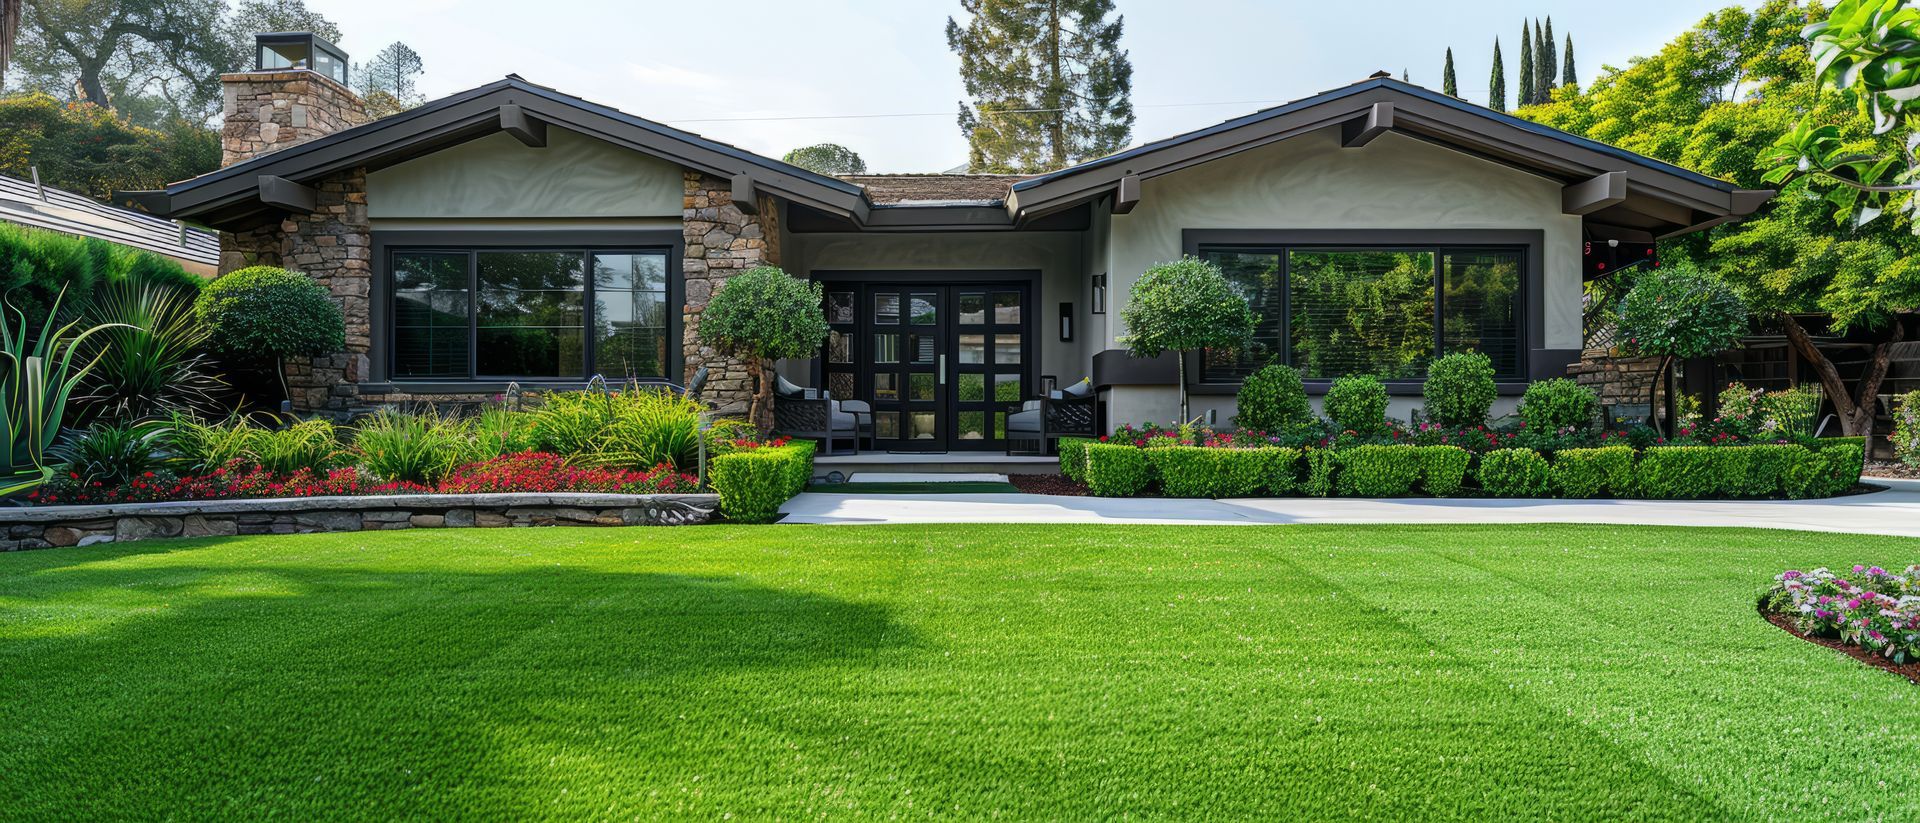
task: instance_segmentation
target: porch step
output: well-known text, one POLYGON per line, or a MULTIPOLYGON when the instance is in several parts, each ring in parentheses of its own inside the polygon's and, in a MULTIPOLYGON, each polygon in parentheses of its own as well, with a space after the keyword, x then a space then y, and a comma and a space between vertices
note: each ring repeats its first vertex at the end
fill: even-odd
MULTIPOLYGON (((861 474, 968 475, 1052 474, 1058 472, 1058 458, 1049 456, 1020 456, 994 452, 927 454, 912 454, 877 452, 863 452, 859 454, 817 455, 814 462, 815 478, 823 478, 837 472, 843 480, 861 474)), ((952 482, 982 482, 978 481, 947 481, 952 482)))
POLYGON ((858 472, 850 476, 846 482, 853 484, 951 483, 1005 483, 1009 480, 1006 474, 984 473, 959 473, 858 472))

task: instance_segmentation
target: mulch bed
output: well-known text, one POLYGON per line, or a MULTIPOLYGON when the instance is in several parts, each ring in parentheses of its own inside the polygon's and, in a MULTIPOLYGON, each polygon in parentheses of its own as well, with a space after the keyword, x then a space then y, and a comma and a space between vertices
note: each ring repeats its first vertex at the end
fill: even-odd
POLYGON ((1920 468, 1910 466, 1898 461, 1868 460, 1863 473, 1867 478, 1877 477, 1911 479, 1920 479, 1920 468))
POLYGON ((1770 623, 1792 635, 1808 642, 1840 652, 1868 665, 1888 671, 1903 677, 1916 684, 1920 684, 1920 661, 1911 661, 1905 664, 1896 664, 1889 659, 1861 646, 1846 644, 1836 639, 1811 636, 1803 634, 1794 628, 1791 620, 1787 617, 1762 611, 1762 616, 1770 623))
POLYGON ((1022 492, 1032 494, 1067 496, 1089 496, 1090 492, 1084 484, 1072 480, 1060 474, 1009 474, 1009 481, 1022 492))

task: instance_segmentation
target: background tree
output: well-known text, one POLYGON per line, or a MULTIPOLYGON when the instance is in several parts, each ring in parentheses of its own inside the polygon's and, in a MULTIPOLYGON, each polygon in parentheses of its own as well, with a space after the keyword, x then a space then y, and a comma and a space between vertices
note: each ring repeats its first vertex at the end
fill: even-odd
POLYGON ((353 73, 358 91, 366 105, 369 116, 376 118, 388 116, 420 105, 425 99, 418 89, 417 80, 425 70, 420 55, 403 42, 394 42, 383 49, 366 63, 356 65, 353 73))
POLYGON ((1553 89, 1557 87, 1556 76, 1558 67, 1550 15, 1543 24, 1536 21, 1535 72, 1535 105, 1547 102, 1551 99, 1553 89))
MULTIPOLYGON (((1802 121, 1825 126, 1840 160, 1852 155, 1881 158, 1900 154, 1912 129, 1903 126, 1878 135, 1859 88, 1822 89, 1801 30, 1826 18, 1822 9, 1785 0, 1770 0, 1753 9, 1735 6, 1713 13, 1655 54, 1603 75, 1588 88, 1526 112, 1529 118, 1756 189, 1778 187, 1781 193, 1761 212, 1747 221, 1661 243, 1661 257, 1675 263, 1691 262, 1736 287, 1754 315, 1781 329, 1798 356, 1811 364, 1847 435, 1870 432, 1891 354, 1920 310, 1920 248, 1910 210, 1889 207, 1875 219, 1859 222, 1851 206, 1836 205, 1835 188, 1854 188, 1818 174, 1820 152, 1809 157, 1809 172, 1765 179, 1785 164, 1798 169, 1793 133, 1802 121), (1849 380, 1813 339, 1824 331, 1867 343, 1867 365, 1849 380), (1826 326, 1807 327, 1809 316, 1826 326)), ((1839 177, 1857 182, 1855 170, 1841 168, 1839 177)), ((1869 194, 1856 204, 1874 206, 1869 194)))
POLYGON ((958 123, 970 146, 969 166, 973 172, 1033 172, 1057 169, 1085 159, 1112 153, 1127 145, 1135 118, 1130 100, 1131 66, 1126 52, 1118 47, 1125 18, 1113 15, 1113 0, 1052 0, 1043 4, 1021 0, 960 0, 968 19, 965 27, 950 17, 946 29, 948 45, 961 59, 961 76, 971 102, 961 102, 958 123))
MULTIPOLYGON (((1639 278, 1624 300, 1620 314, 1620 332, 1630 351, 1661 358, 1649 388, 1649 425, 1656 423, 1651 411, 1663 378, 1675 359, 1711 357, 1737 344, 1750 331, 1748 311, 1734 290, 1717 279, 1686 267, 1670 267, 1650 271, 1639 278)), ((1670 413, 1667 422, 1671 425, 1674 416, 1670 413)))
POLYGON ((1443 73, 1443 93, 1451 97, 1459 97, 1453 55, 1449 46, 1446 50, 1446 55, 1443 73))
POLYGON ((1562 74, 1562 84, 1577 89, 1579 85, 1576 72, 1576 65, 1573 42, 1569 33, 1565 40, 1562 74))
POLYGON ((30 179, 36 166, 43 183, 110 203, 114 191, 155 188, 218 168, 220 156, 219 135, 202 127, 177 122, 164 131, 132 125, 111 111, 89 103, 63 103, 41 92, 0 97, 0 172, 20 179, 30 179))
POLYGON ((747 360, 755 388, 749 417, 762 432, 771 432, 773 425, 773 381, 767 377, 768 367, 774 359, 816 356, 830 332, 825 319, 823 285, 794 278, 775 266, 760 266, 729 278, 715 294, 700 315, 699 339, 721 347, 747 360))
POLYGON ((229 71, 248 71, 255 65, 255 36, 262 33, 279 32, 311 32, 337 45, 343 38, 342 32, 337 25, 322 15, 307 8, 303 0, 243 0, 235 5, 232 14, 223 26, 230 54, 225 68, 229 71))
POLYGON ((1499 41, 1496 36, 1493 53, 1489 90, 1489 98, 1488 107, 1495 111, 1506 112, 1506 86, 1502 58, 1499 41))
POLYGON ((1531 32, 1529 21, 1523 21, 1523 29, 1521 37, 1521 50, 1519 59, 1517 96, 1515 102, 1516 108, 1523 108, 1536 103, 1535 80, 1535 72, 1537 63, 1534 57, 1534 38, 1531 32))
POLYGON ((1205 349, 1237 350, 1245 346, 1257 321, 1245 298, 1236 291, 1217 266, 1197 258, 1185 257, 1178 261, 1152 266, 1133 285, 1121 318, 1129 334, 1123 341, 1133 357, 1154 358, 1168 351, 1177 353, 1181 423, 1190 421, 1185 373, 1185 353, 1205 349))
POLYGON ((783 161, 820 174, 831 175, 862 174, 868 170, 865 162, 857 153, 841 145, 830 142, 790 150, 782 157, 783 161))
POLYGON ((132 104, 141 97, 144 104, 130 107, 138 112, 164 112, 167 116, 203 121, 218 108, 219 91, 217 76, 229 64, 229 47, 221 26, 226 10, 224 0, 44 0, 24 7, 22 33, 14 54, 18 83, 25 88, 45 91, 63 97, 70 95, 109 109, 120 99, 132 104))

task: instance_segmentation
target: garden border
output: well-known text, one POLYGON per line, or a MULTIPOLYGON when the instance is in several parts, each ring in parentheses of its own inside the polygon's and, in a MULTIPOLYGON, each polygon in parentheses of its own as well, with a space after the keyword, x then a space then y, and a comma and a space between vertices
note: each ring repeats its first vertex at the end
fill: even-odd
POLYGON ((58 506, 0 509, 0 525, 6 528, 0 550, 34 549, 165 538, 436 528, 578 525, 585 526, 684 525, 706 523, 714 517, 719 500, 716 494, 617 494, 582 492, 544 493, 417 494, 234 499, 58 506))

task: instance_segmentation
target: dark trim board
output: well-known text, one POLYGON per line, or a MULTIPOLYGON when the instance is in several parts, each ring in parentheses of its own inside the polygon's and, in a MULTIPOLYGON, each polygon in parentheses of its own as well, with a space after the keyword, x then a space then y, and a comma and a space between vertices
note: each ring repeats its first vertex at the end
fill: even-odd
MULTIPOLYGON (((685 298, 683 263, 684 234, 675 229, 518 231, 478 228, 470 230, 376 230, 372 232, 372 280, 369 298, 369 386, 391 386, 400 391, 427 393, 473 393, 501 391, 509 380, 483 376, 470 380, 431 379, 393 380, 391 253, 396 250, 558 249, 619 250, 666 249, 668 287, 666 380, 679 383, 683 378, 684 356, 682 309, 685 298)), ((536 384, 572 385, 586 381, 564 378, 537 378, 518 382, 528 386, 536 384)))

